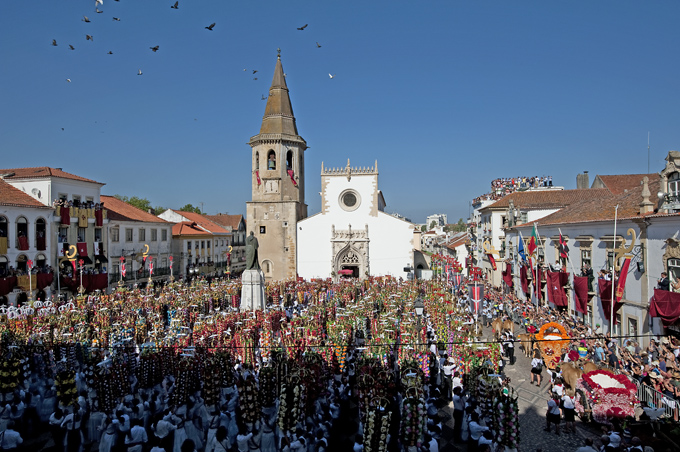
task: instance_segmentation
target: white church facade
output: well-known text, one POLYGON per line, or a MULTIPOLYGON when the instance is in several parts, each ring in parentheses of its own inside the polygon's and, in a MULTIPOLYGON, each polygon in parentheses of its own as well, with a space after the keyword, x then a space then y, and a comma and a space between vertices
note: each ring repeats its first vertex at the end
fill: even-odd
POLYGON ((321 168, 321 212, 297 222, 298 255, 297 259, 298 275, 306 279, 332 277, 336 280, 342 278, 356 278, 363 279, 369 276, 385 276, 405 277, 404 268, 413 264, 415 225, 384 212, 386 204, 383 195, 378 186, 378 165, 369 168, 351 167, 349 159, 345 168, 321 168))
POLYGON ((262 270, 267 281, 288 280, 296 278, 360 278, 388 275, 407 277, 404 268, 413 266, 414 258, 415 244, 414 237, 415 225, 384 212, 385 201, 378 187, 377 161, 373 168, 352 168, 348 162, 345 168, 321 168, 322 188, 321 212, 308 218, 305 200, 305 171, 304 160, 307 143, 299 134, 279 53, 259 134, 250 138, 252 158, 251 176, 252 198, 247 204, 247 234, 253 232, 259 243, 258 253, 262 270))

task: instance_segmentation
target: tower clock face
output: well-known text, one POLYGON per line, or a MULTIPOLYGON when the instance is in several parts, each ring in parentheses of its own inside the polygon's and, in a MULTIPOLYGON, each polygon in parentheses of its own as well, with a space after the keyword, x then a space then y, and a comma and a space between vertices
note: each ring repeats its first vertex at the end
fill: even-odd
POLYGON ((267 193, 277 193, 279 190, 279 184, 277 180, 267 180, 264 185, 266 194, 267 193))

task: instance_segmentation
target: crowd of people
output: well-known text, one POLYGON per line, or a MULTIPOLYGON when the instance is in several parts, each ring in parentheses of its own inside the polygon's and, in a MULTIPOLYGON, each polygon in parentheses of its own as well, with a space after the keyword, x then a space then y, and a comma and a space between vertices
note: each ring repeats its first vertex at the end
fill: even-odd
POLYGON ((491 191, 474 199, 473 204, 477 203, 483 200, 497 200, 516 191, 543 187, 547 188, 553 186, 552 176, 536 176, 530 177, 522 176, 524 177, 504 178, 500 178, 494 179, 491 183, 491 191))
MULTIPOLYGON (((343 450, 369 450, 438 451, 442 428, 441 407, 452 403, 455 441, 466 442, 469 451, 495 450, 503 445, 502 434, 476 378, 480 369, 497 376, 496 394, 508 397, 512 389, 503 369, 515 365, 516 333, 504 332, 499 342, 476 350, 469 346, 479 337, 473 309, 464 289, 453 296, 451 288, 436 282, 401 282, 389 278, 360 281, 286 282, 267 286, 268 311, 240 312, 238 282, 196 280, 191 286, 175 282, 162 288, 85 297, 63 304, 47 301, 0 325, 2 357, 0 383, 5 406, 0 413, 0 429, 6 433, 0 446, 9 451, 37 434, 47 424, 56 451, 206 451, 308 451, 343 450), (424 299, 426 315, 421 319, 411 315, 415 298, 424 299), (383 431, 375 428, 375 420, 389 412, 383 431)), ((545 323, 557 322, 566 327, 573 341, 561 360, 572 361, 582 357, 607 365, 674 398, 678 393, 680 343, 665 337, 641 348, 635 338, 620 341, 564 312, 538 307, 488 287, 480 313, 483 324, 498 318, 513 320, 515 327, 533 333, 545 323)), ((550 371, 546 379, 554 395, 546 417, 558 432, 563 417, 565 431, 574 431, 574 420, 558 371, 550 371)), ((531 381, 542 387, 545 365, 539 353, 532 359, 531 381)))

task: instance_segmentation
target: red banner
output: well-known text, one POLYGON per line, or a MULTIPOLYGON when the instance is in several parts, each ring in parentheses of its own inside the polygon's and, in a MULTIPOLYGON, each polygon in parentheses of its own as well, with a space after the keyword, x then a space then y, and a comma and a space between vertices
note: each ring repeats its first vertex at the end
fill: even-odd
POLYGON ((87 243, 85 242, 78 242, 77 245, 78 256, 87 256, 88 254, 87 247, 87 243))
POLYGON ((502 273, 503 280, 506 285, 510 288, 514 287, 513 286, 513 282, 512 269, 511 264, 506 262, 506 267, 504 271, 502 273))
MULTIPOLYGON (((612 282, 599 277, 598 282, 598 287, 603 310, 604 317, 607 321, 611 321, 611 316, 612 286, 612 282)), ((614 315, 619 310, 623 303, 615 303, 614 308, 614 315)), ((614 320, 614 324, 617 324, 616 317, 615 315, 614 320)))
POLYGON ((521 265, 520 270, 520 279, 522 292, 526 294, 529 293, 529 287, 528 274, 526 265, 521 265))
POLYGON ((660 317, 665 327, 675 323, 680 317, 680 294, 663 290, 655 289, 653 297, 650 300, 650 316, 655 317, 660 317))
POLYGON ((563 278, 561 275, 566 273, 556 272, 552 272, 548 271, 546 280, 548 287, 548 301, 554 304, 559 307, 564 307, 568 306, 568 300, 565 292, 563 288, 561 283, 563 278))
POLYGON ((631 259, 630 257, 625 257, 624 262, 621 268, 619 279, 617 283, 616 295, 616 299, 617 303, 621 301, 624 291, 631 259))
POLYGON ((497 267, 495 259, 492 254, 487 254, 489 260, 493 270, 497 270, 497 267))
POLYGON ((587 314, 588 296, 588 277, 580 277, 574 276, 574 292, 575 310, 583 314, 587 314))

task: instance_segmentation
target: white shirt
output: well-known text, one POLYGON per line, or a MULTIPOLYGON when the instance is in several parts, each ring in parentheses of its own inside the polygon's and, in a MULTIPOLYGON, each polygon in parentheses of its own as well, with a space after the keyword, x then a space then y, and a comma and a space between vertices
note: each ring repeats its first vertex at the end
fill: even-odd
POLYGON ((569 396, 565 394, 562 398, 563 403, 563 407, 566 409, 574 409, 575 407, 573 400, 569 396))
POLYGON ((19 433, 11 429, 8 429, 1 433, 0 434, 2 437, 2 441, 0 445, 4 450, 8 450, 15 449, 19 447, 19 445, 23 443, 23 439, 21 437, 19 433))
POLYGON ((439 447, 438 443, 436 439, 432 438, 428 445, 429 445, 429 452, 439 452, 439 447))
POLYGON ((126 435, 125 438, 125 444, 129 445, 134 444, 134 446, 128 446, 128 452, 142 452, 144 444, 148 441, 148 437, 146 431, 143 427, 137 425, 132 427, 130 431, 130 436, 126 435))

